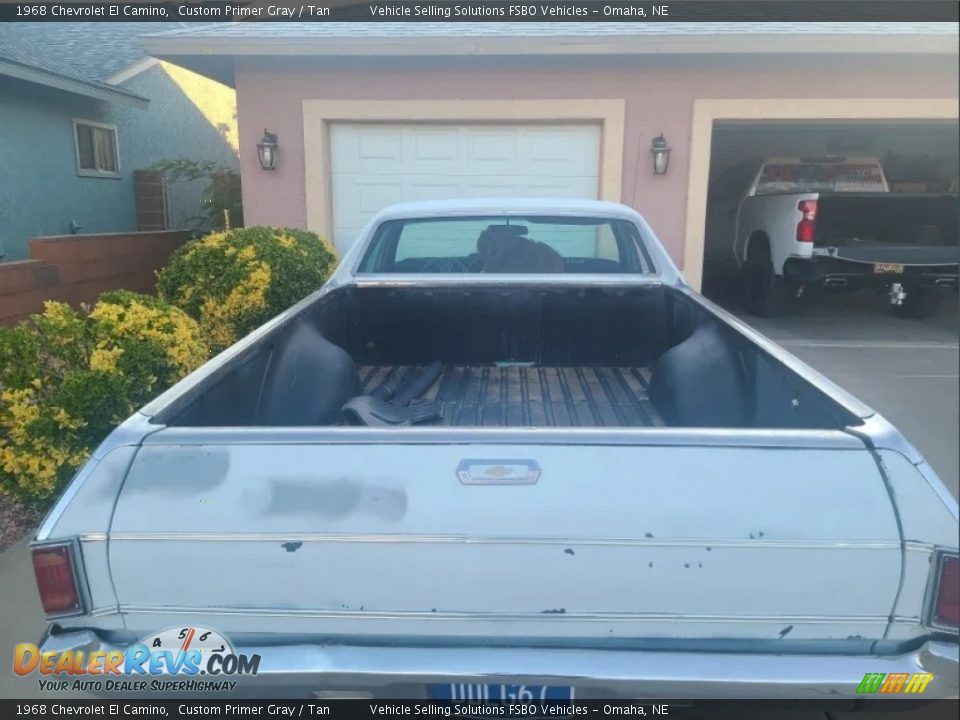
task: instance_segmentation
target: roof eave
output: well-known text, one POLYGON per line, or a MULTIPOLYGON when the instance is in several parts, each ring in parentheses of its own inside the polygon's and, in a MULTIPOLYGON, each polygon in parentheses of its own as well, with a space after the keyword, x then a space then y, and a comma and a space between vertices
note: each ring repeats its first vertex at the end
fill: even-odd
POLYGON ((142 108, 147 108, 150 100, 124 90, 116 90, 97 84, 86 82, 40 68, 9 60, 4 58, 0 58, 0 74, 55 89, 103 101, 117 103, 142 108))
POLYGON ((724 35, 678 35, 590 37, 579 36, 441 37, 392 37, 380 36, 358 37, 215 37, 182 35, 146 36, 141 41, 149 54, 162 57, 227 55, 234 56, 472 56, 495 55, 535 56, 554 55, 613 55, 776 54, 780 55, 832 53, 837 54, 958 54, 957 38, 952 35, 807 34, 801 35, 724 35))

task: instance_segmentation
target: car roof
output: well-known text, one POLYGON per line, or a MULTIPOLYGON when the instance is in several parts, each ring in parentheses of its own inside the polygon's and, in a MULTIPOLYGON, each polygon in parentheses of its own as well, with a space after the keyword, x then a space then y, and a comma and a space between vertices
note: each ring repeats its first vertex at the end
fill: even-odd
POLYGON ((555 198, 477 198, 473 199, 439 200, 410 202, 391 205, 380 212, 378 216, 380 220, 477 214, 527 214, 602 215, 629 218, 637 217, 635 211, 624 205, 612 202, 583 199, 555 198))

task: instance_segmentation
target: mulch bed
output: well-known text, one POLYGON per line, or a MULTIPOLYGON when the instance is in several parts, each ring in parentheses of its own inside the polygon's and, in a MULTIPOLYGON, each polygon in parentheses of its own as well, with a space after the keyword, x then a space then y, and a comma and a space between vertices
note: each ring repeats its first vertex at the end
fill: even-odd
POLYGON ((0 551, 4 550, 34 530, 40 523, 45 513, 44 509, 22 503, 9 496, 0 494, 0 551))

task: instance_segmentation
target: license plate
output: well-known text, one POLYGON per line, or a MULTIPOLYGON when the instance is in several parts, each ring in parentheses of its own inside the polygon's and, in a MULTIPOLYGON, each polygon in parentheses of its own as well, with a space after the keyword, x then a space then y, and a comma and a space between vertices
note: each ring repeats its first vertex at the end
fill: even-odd
POLYGON ((491 702, 518 702, 523 703, 543 701, 556 702, 568 702, 574 700, 574 688, 569 686, 520 685, 510 684, 473 684, 453 683, 451 684, 437 684, 428 686, 429 695, 433 700, 491 702))
POLYGON ((873 266, 873 270, 874 274, 902 274, 904 270, 904 264, 888 263, 875 263, 873 266))

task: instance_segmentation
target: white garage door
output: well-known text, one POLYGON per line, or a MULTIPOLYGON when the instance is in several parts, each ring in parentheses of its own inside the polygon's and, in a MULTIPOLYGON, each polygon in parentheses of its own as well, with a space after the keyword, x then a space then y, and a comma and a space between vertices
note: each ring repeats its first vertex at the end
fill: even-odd
POLYGON ((341 252, 347 249, 370 218, 385 206, 404 201, 498 196, 596 198, 598 194, 600 131, 599 125, 440 125, 418 124, 332 124, 330 140, 334 242, 341 252))

